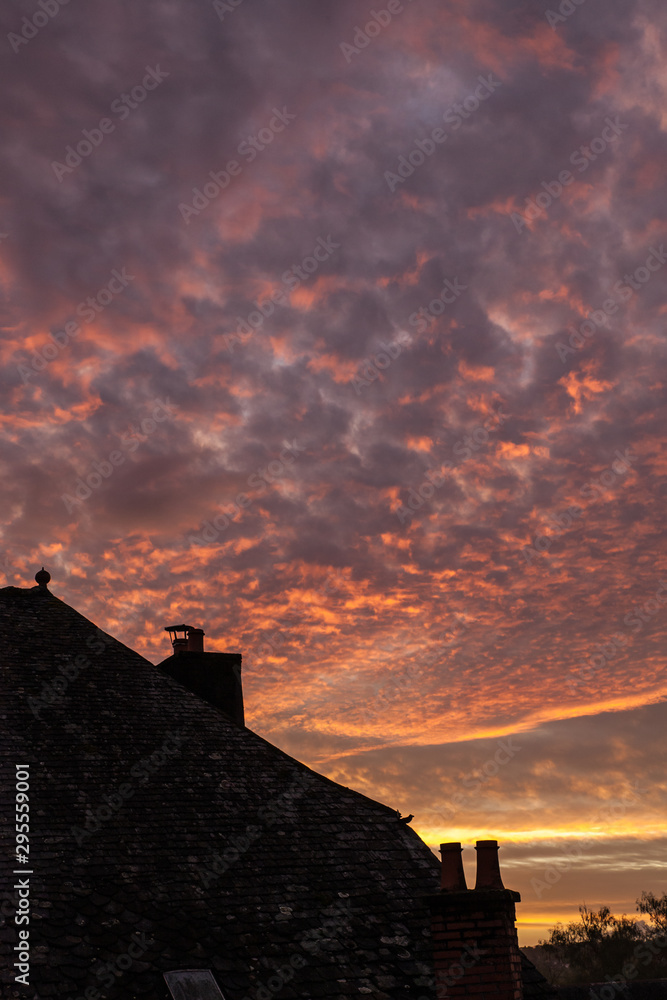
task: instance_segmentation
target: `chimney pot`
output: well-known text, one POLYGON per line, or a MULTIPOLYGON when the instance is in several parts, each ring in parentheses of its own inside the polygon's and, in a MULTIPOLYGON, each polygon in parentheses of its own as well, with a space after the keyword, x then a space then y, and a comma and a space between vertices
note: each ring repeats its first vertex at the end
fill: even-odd
POLYGON ((170 626, 165 627, 165 631, 169 631, 173 649, 175 655, 185 651, 194 652, 204 652, 203 640, 205 633, 203 629, 194 627, 186 624, 170 626), (183 636, 178 634, 183 632, 183 636))
POLYGON ((204 652, 204 645, 203 641, 205 633, 203 629, 199 628, 189 627, 187 634, 187 647, 188 651, 197 652, 204 652))
POLYGON ((185 624, 164 627, 172 639, 173 654, 157 666, 193 693, 223 711, 240 726, 245 726, 241 675, 242 663, 241 653, 204 652, 204 630, 185 624))
POLYGON ((462 848, 460 842, 451 842, 439 845, 442 859, 441 872, 441 890, 446 891, 468 891, 462 861, 462 848))
POLYGON ((475 890, 501 890, 505 888, 503 884, 499 866, 498 845, 497 840, 481 840, 476 842, 477 860, 477 873, 475 890))

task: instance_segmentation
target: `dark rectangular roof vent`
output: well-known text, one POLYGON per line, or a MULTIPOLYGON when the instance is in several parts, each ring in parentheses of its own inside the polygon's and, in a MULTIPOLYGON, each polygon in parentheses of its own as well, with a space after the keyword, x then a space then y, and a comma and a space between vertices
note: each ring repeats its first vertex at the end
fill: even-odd
POLYGON ((224 1000, 223 995, 210 970, 184 970, 164 973, 164 978, 174 1000, 224 1000))

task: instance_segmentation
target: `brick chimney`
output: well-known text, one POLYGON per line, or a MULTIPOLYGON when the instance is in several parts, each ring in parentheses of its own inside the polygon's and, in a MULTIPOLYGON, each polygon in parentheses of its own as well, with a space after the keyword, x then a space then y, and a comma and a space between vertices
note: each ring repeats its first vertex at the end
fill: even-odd
POLYGON ((172 640, 173 655, 161 662, 158 667, 189 690, 224 712, 240 726, 244 726, 244 709, 241 676, 242 655, 237 653, 204 652, 204 629, 183 624, 165 627, 172 640))
POLYGON ((437 998, 472 998, 479 1000, 523 1000, 521 960, 515 923, 515 905, 520 899, 520 894, 505 888, 500 875, 497 840, 477 841, 477 877, 474 891, 467 888, 463 870, 460 843, 441 844, 442 865, 440 893, 429 898, 431 912, 437 998))

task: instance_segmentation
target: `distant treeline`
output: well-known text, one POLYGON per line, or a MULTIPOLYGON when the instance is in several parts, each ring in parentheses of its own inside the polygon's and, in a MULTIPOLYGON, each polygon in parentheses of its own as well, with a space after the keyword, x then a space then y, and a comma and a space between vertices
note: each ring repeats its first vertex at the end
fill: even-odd
POLYGON ((649 892, 643 892, 637 901, 637 910, 647 919, 634 919, 626 916, 614 917, 606 906, 592 912, 584 905, 579 907, 580 919, 564 926, 560 924, 550 930, 548 938, 539 942, 538 946, 522 949, 552 985, 603 983, 623 984, 636 979, 654 979, 667 978, 667 892, 659 897, 649 892))

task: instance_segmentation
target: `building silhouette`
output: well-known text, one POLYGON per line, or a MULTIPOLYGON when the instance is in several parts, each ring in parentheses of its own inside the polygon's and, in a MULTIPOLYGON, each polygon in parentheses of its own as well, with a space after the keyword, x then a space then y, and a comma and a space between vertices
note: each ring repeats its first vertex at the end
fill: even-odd
POLYGON ((223 994, 226 1000, 349 997, 429 999, 448 994, 515 1000, 549 993, 545 982, 517 949, 513 895, 501 885, 494 842, 482 843, 476 890, 466 890, 455 849, 447 845, 444 867, 396 811, 314 772, 244 727, 240 654, 205 653, 203 630, 187 625, 168 626, 173 642, 173 654, 157 667, 94 625, 48 590, 49 574, 41 570, 35 587, 0 589, 0 678, 2 829, 1 997, 8 998, 207 1000, 223 994), (15 845, 14 812, 18 773, 29 777, 29 856, 15 845), (471 942, 483 943, 484 958, 471 961, 471 942), (20 982, 21 957, 28 958, 30 974, 20 982), (27 896, 29 922, 17 923, 27 896))

